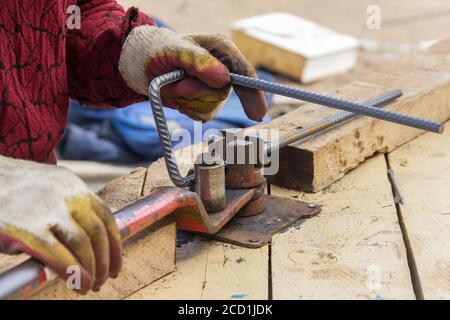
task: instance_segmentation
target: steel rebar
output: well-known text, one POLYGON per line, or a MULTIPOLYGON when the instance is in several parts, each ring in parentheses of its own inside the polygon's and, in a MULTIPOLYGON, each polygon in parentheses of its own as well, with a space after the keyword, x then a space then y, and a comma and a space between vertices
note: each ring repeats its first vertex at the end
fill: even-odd
MULTIPOLYGON (((266 150, 270 152, 276 148, 280 149, 280 148, 305 141, 315 136, 326 132, 342 123, 358 116, 358 114, 344 111, 322 119, 312 124, 282 136, 277 141, 269 142, 265 145, 266 150)), ((380 107, 394 100, 402 95, 402 90, 396 89, 364 102, 364 105, 367 105, 375 107, 380 107)))
POLYGON ((306 91, 300 89, 266 81, 235 74, 230 74, 231 83, 237 85, 264 91, 297 99, 358 114, 368 116, 379 119, 436 133, 443 133, 443 125, 439 123, 406 115, 391 111, 377 108, 358 103, 337 98, 306 91))
POLYGON ((165 117, 160 95, 160 89, 164 86, 168 84, 184 78, 184 70, 177 70, 157 77, 152 81, 149 87, 149 97, 152 110, 154 117, 155 123, 164 157, 169 176, 174 184, 179 187, 189 187, 193 185, 195 179, 194 174, 188 174, 187 176, 183 177, 180 172, 178 166, 172 147, 169 129, 168 130, 167 122, 165 117))

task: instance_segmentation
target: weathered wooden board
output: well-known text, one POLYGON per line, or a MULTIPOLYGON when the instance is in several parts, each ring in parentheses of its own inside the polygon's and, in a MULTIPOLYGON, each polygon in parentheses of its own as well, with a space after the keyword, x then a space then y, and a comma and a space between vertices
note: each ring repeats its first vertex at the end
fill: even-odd
POLYGON ((450 131, 450 122, 446 126, 447 131, 444 136, 437 136, 430 134, 426 134, 391 153, 388 157, 391 167, 394 171, 396 181, 405 200, 404 204, 399 207, 401 216, 403 220, 413 258, 413 263, 417 271, 416 286, 423 298, 428 299, 450 299, 450 131))
POLYGON ((315 194, 307 194, 272 186, 272 195, 296 198, 300 200, 323 205, 322 211, 318 216, 306 220, 301 224, 293 227, 286 232, 275 236, 272 242, 272 282, 274 299, 415 299, 403 240, 392 195, 391 186, 387 179, 385 157, 380 155, 369 160, 334 185, 315 194))
MULTIPOLYGON (((171 181, 169 177, 164 159, 160 157, 160 159, 152 163, 149 167, 147 173, 143 194, 147 194, 156 186, 169 186, 174 185, 171 181)), ((188 146, 174 151, 175 157, 177 161, 181 174, 185 176, 189 169, 194 168, 194 162, 198 154, 206 150, 206 144, 202 143, 197 144, 188 146)))
POLYGON ((96 193, 109 207, 114 213, 116 211, 137 199, 141 196, 143 191, 145 182, 147 169, 145 168, 138 168, 128 173, 130 174, 115 179, 106 185, 100 190, 96 193))
POLYGON ((205 272, 206 276, 202 299, 268 299, 268 247, 265 246, 259 249, 250 249, 217 242, 213 242, 208 251, 208 259, 205 272))
MULTIPOLYGON (((299 146, 283 148, 280 153, 280 169, 277 175, 271 178, 271 182, 282 186, 310 192, 318 191, 343 177, 347 172, 356 167, 367 158, 378 152, 390 151, 423 133, 422 131, 366 117, 361 117, 299 146)), ((410 58, 390 63, 376 71, 338 90, 334 95, 357 101, 363 101, 395 88, 403 89, 404 96, 386 108, 399 112, 442 122, 450 118, 450 39, 440 42, 428 50, 410 58)), ((311 123, 337 112, 332 109, 311 104, 307 104, 291 112, 272 121, 267 127, 280 130, 282 134, 311 123)))
MULTIPOLYGON (((84 296, 78 295, 66 289, 65 282, 59 279, 54 283, 35 295, 32 299, 120 299, 128 296, 143 287, 171 272, 175 269, 175 240, 176 236, 175 223, 170 220, 166 220, 144 232, 137 238, 127 241, 124 248, 124 268, 117 279, 109 280, 98 293, 92 292, 84 296)), ((110 207, 114 211, 120 209, 128 203, 137 199, 142 195, 147 168, 138 168, 128 175, 114 180, 98 193, 110 207)), ((0 255, 0 265, 3 271, 8 270, 24 260, 28 256, 22 255, 17 257, 0 255)))
POLYGON ((171 300, 184 299, 201 299, 202 295, 205 278, 205 271, 208 253, 209 241, 196 240, 176 248, 176 271, 131 295, 127 299, 141 300, 144 299, 148 300, 153 299, 171 300))
POLYGON ((177 258, 176 271, 144 288, 129 297, 129 299, 161 299, 165 300, 188 299, 198 300, 203 299, 215 300, 222 299, 268 299, 268 246, 257 249, 249 249, 210 240, 195 238, 194 240, 183 245, 177 249, 177 258))

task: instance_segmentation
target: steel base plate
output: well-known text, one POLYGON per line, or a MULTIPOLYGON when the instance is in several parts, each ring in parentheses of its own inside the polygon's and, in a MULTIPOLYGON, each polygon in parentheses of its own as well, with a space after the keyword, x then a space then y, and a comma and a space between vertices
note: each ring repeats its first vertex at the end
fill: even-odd
POLYGON ((221 241, 251 248, 259 248, 271 241, 273 235, 283 231, 299 220, 305 218, 309 218, 319 213, 321 209, 320 206, 312 206, 300 201, 284 198, 266 195, 266 202, 264 211, 256 216, 244 217, 235 217, 229 222, 216 234, 201 234, 207 237, 221 241))

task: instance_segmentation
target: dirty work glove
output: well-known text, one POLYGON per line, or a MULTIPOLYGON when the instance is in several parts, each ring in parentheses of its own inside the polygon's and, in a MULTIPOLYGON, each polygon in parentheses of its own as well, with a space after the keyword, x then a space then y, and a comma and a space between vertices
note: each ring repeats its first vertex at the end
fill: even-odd
MULTIPOLYGON (((253 77, 257 77, 254 69, 231 41, 227 37, 220 35, 181 35, 168 29, 145 25, 133 29, 123 45, 119 64, 119 69, 128 86, 141 94, 148 95, 148 87, 151 80, 160 75, 182 68, 187 73, 188 77, 176 83, 165 86, 161 92, 163 104, 169 107, 175 108, 195 120, 207 121, 212 119, 220 111, 220 107, 227 98, 230 92, 229 77, 230 72, 253 77)), ((256 90, 235 86, 234 88, 243 106, 247 116, 252 120, 261 121, 267 110, 264 94, 256 90)))
POLYGON ((67 267, 76 265, 80 267, 81 283, 80 293, 85 293, 90 289, 98 290, 108 277, 116 277, 121 268, 122 263, 120 235, 110 211, 99 198, 90 193, 86 185, 71 171, 61 167, 8 158, 0 156, 0 244, 0 251, 8 254, 26 252, 49 267, 65 280, 74 273, 67 267))

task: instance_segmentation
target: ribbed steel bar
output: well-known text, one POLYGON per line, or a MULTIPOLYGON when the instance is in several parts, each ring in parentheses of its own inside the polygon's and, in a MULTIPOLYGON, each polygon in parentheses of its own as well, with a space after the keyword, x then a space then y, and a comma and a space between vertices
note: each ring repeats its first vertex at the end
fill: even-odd
POLYGON ((178 70, 157 77, 152 81, 149 87, 149 97, 157 131, 159 136, 160 142, 169 176, 174 184, 179 187, 188 187, 194 184, 194 176, 193 174, 183 177, 180 172, 178 166, 172 147, 170 135, 163 109, 163 107, 160 96, 160 89, 164 86, 168 84, 184 78, 184 71, 178 70))
POLYGON ((406 115, 391 111, 377 108, 354 102, 310 92, 295 88, 262 80, 235 74, 231 74, 230 77, 232 84, 269 92, 309 102, 350 112, 368 116, 379 119, 420 129, 437 133, 443 133, 443 125, 439 123, 406 115))
MULTIPOLYGON (((302 142, 315 136, 326 132, 340 124, 359 115, 354 113, 344 111, 322 119, 312 124, 282 136, 277 141, 269 142, 265 145, 266 150, 270 151, 275 149, 279 149, 286 146, 302 142)), ((364 105, 367 105, 375 107, 380 107, 394 100, 402 95, 402 90, 396 89, 364 102, 364 105)))

